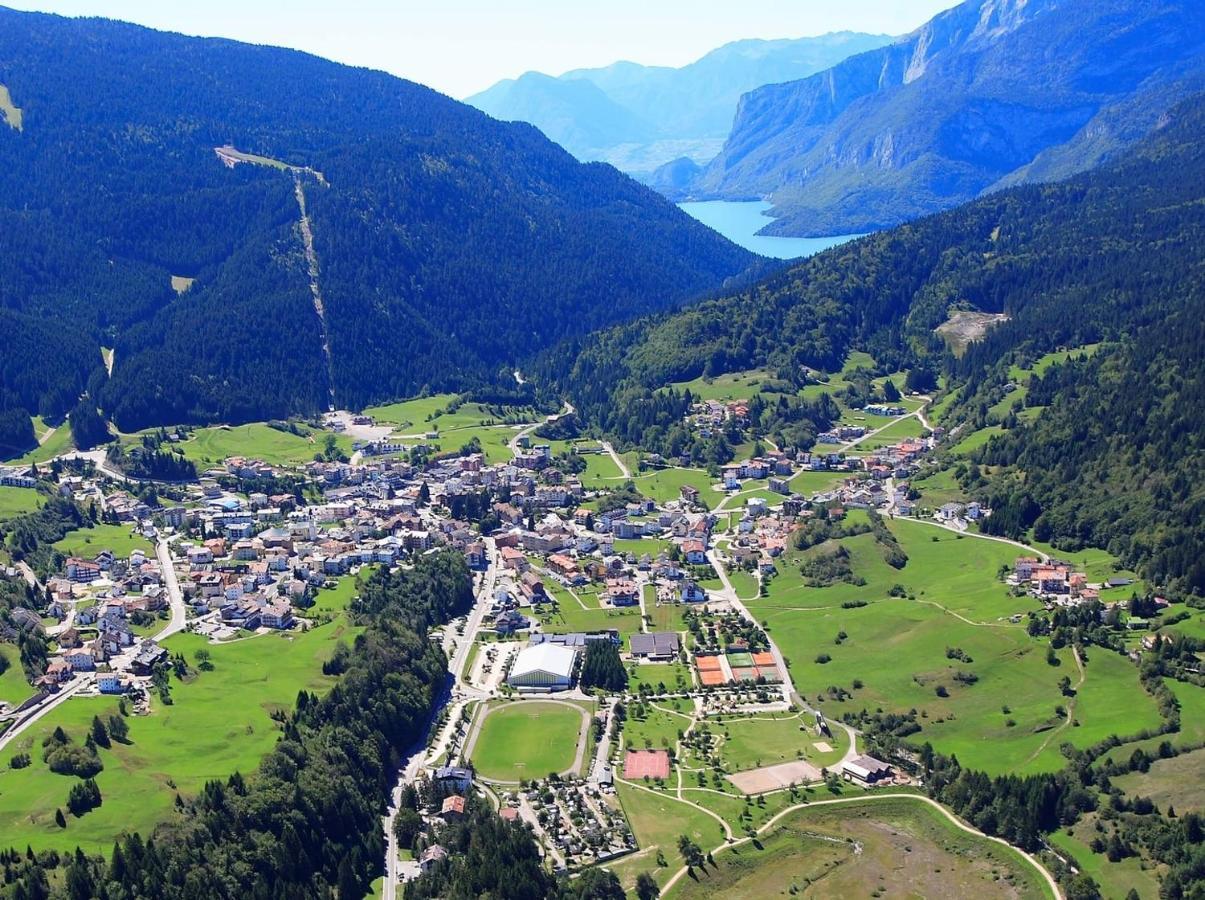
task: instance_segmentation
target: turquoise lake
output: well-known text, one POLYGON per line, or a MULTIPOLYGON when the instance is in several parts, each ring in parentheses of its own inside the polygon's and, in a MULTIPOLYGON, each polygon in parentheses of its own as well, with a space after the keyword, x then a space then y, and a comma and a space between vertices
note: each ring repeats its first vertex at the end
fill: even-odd
POLYGON ((742 247, 768 257, 786 259, 808 256, 861 236, 856 234, 816 238, 798 238, 757 235, 757 231, 766 226, 772 219, 763 213, 772 207, 768 201, 698 201, 678 204, 682 210, 742 247))

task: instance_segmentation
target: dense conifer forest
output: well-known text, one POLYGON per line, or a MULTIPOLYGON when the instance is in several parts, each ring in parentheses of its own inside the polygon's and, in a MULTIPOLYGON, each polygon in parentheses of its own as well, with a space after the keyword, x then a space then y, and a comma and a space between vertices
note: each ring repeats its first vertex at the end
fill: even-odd
MULTIPOLYGON (((0 9, 0 79, 22 112, 22 129, 0 126, 0 334, 0 409, 57 417, 71 410, 101 360, 100 347, 116 347, 114 378, 96 402, 123 431, 155 424, 262 419, 326 409, 332 383, 337 404, 351 407, 416 393, 425 386, 459 389, 498 382, 531 355, 562 338, 685 301, 745 271, 756 259, 608 166, 580 164, 529 125, 500 123, 424 87, 381 73, 341 66, 299 52, 167 34, 106 20, 62 18, 0 9), (294 177, 283 165, 297 166, 312 226, 332 359, 328 374, 302 240, 294 177), (224 166, 214 151, 227 143, 280 164, 224 166)), ((0 440, 26 448, 29 435, 6 424, 0 440)))

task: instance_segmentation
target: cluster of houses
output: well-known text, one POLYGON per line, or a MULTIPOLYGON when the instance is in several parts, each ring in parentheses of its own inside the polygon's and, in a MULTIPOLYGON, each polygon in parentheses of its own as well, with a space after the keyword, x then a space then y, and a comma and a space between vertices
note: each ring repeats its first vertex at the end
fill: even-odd
POLYGON ((1044 561, 1038 558, 1025 556, 1015 559, 1012 573, 1008 579, 1011 584, 1026 587, 1032 595, 1052 605, 1074 605, 1100 599, 1100 585, 1089 584, 1086 573, 1075 571, 1073 566, 1056 560, 1044 561))

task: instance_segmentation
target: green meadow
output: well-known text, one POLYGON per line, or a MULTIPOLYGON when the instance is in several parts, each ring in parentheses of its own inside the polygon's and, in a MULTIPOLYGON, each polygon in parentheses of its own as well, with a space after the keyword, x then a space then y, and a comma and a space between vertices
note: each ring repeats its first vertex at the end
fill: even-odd
POLYGON ((71 698, 43 718, 7 747, 0 766, 0 846, 70 849, 78 845, 90 852, 108 852, 116 836, 126 829, 148 833, 156 823, 172 815, 175 796, 194 794, 210 779, 224 779, 236 770, 250 775, 278 738, 278 725, 271 719, 272 712, 291 709, 299 690, 325 692, 335 681, 320 671, 339 641, 350 642, 358 631, 342 620, 304 632, 268 635, 214 645, 198 634, 180 633, 164 644, 173 655, 181 652, 195 670, 200 649, 210 653, 213 671, 194 671, 184 681, 171 677, 171 705, 165 705, 153 694, 149 715, 128 717, 129 740, 99 751, 105 768, 96 778, 103 800, 102 806, 79 818, 68 815, 66 830, 54 824, 55 809, 64 807, 75 778, 52 773, 40 759, 41 741, 58 726, 82 744, 93 716, 105 717, 118 711, 116 698, 71 698), (15 771, 7 766, 10 757, 24 750, 34 758, 31 767, 15 771))
MULTIPOLYGON (((216 426, 197 429, 190 439, 178 445, 186 457, 196 463, 200 469, 220 463, 229 457, 236 456, 259 459, 269 464, 299 466, 310 461, 323 450, 329 432, 304 430, 306 437, 274 428, 260 422, 236 426, 216 426)), ((345 435, 334 435, 337 445, 348 456, 352 451, 352 439, 345 435)))
POLYGON ((805 896, 861 897, 964 897, 1047 898, 1052 895, 1043 878, 1016 850, 962 831, 921 800, 902 797, 827 805, 817 805, 787 814, 759 840, 728 849, 715 855, 715 864, 681 881, 673 896, 686 898, 721 897, 748 900, 799 893, 805 896))
MULTIPOLYGON (((65 422, 57 427, 54 432, 37 447, 27 453, 8 462, 19 464, 42 463, 74 449, 69 424, 65 422)), ((49 427, 41 424, 41 420, 35 418, 35 429, 41 441, 49 427)))
POLYGON ((1064 697, 1057 686, 1064 674, 1075 684, 1080 679, 1070 651, 1059 651, 1055 667, 1046 662, 1046 644, 1027 635, 1023 623, 1009 620, 1038 607, 1031 598, 1013 598, 996 573, 1019 553, 1015 548, 904 520, 890 523, 909 560, 901 571, 888 567, 869 533, 844 540, 855 577, 866 579, 864 586, 839 582, 829 587, 807 587, 797 568, 804 555, 823 552, 825 547, 785 554, 767 595, 748 604, 755 617, 764 622, 787 658, 798 691, 834 717, 867 708, 903 713, 915 709, 922 729, 912 740, 929 741, 941 752, 957 754, 962 763, 991 772, 1055 770, 1064 766, 1061 743, 1087 746, 1114 733, 1126 733, 1159 724, 1156 706, 1139 686, 1136 669, 1121 656, 1095 648, 1089 652, 1083 683, 1074 697, 1064 697), (839 700, 829 687, 841 688, 852 696, 839 700))
POLYGON ((3 658, 5 666, 4 671, 0 675, 0 701, 16 707, 33 695, 34 691, 25 677, 18 648, 14 645, 9 643, 2 643, 0 647, 0 654, 3 658))
POLYGON ((35 488, 0 487, 0 523, 20 515, 37 510, 45 503, 45 496, 35 488))
POLYGON ((119 558, 128 557, 135 549, 141 549, 150 555, 153 550, 151 542, 132 530, 129 525, 117 525, 97 524, 90 528, 76 529, 52 545, 66 556, 94 557, 103 550, 110 550, 119 558))

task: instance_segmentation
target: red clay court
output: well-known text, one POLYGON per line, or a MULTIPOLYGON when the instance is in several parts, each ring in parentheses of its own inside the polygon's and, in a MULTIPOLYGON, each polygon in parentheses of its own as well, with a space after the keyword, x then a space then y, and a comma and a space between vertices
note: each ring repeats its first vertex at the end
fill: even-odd
POLYGON ((630 780, 637 780, 647 777, 654 779, 665 779, 669 777, 670 771, 669 757, 666 750, 640 750, 627 752, 624 765, 624 778, 630 780))

